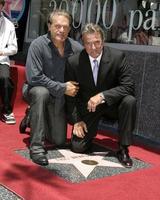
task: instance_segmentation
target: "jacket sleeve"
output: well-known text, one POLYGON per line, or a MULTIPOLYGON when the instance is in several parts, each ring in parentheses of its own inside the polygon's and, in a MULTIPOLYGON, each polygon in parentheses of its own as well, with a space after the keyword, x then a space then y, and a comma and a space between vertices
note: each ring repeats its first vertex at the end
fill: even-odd
POLYGON ((117 73, 116 73, 118 77, 118 82, 117 86, 105 91, 103 91, 104 96, 106 101, 108 105, 111 105, 116 103, 124 97, 128 95, 134 95, 134 83, 131 76, 130 68, 126 61, 125 55, 123 53, 119 59, 117 59, 117 73))
POLYGON ((27 80, 29 84, 31 87, 36 86, 41 86, 45 87, 49 90, 50 94, 56 97, 59 97, 65 94, 66 85, 67 84, 56 81, 54 81, 48 77, 43 73, 43 48, 37 43, 39 42, 33 42, 30 46, 28 53, 26 64, 26 74, 27 80))
POLYGON ((17 41, 15 29, 14 25, 10 23, 10 30, 7 30, 10 32, 6 34, 8 34, 8 40, 6 46, 3 50, 3 55, 6 56, 10 56, 16 54, 18 49, 17 45, 17 41))

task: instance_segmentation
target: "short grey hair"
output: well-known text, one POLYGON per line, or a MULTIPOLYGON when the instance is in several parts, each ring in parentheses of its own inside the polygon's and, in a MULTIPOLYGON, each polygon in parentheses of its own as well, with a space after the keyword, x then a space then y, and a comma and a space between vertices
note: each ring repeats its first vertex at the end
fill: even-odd
POLYGON ((59 15, 57 16, 62 16, 66 17, 69 21, 69 25, 71 26, 72 22, 72 18, 70 14, 70 13, 65 10, 64 10, 57 9, 53 11, 49 14, 48 19, 48 24, 52 24, 54 16, 59 15))
POLYGON ((84 34, 89 34, 96 33, 96 32, 100 33, 102 40, 103 42, 105 39, 105 35, 103 30, 99 25, 91 23, 88 23, 83 27, 82 32, 82 39, 84 34))

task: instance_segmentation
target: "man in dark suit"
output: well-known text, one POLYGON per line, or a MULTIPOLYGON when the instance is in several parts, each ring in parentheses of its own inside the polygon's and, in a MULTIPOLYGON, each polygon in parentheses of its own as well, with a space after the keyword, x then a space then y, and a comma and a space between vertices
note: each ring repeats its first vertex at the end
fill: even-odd
POLYGON ((70 57, 66 65, 65 79, 75 81, 79 83, 79 90, 76 97, 66 97, 67 101, 67 113, 69 121, 73 124, 73 130, 71 144, 72 151, 79 153, 85 152, 91 145, 93 139, 96 135, 99 119, 104 116, 110 119, 118 119, 119 129, 119 149, 117 153, 118 158, 121 164, 126 167, 132 167, 132 161, 130 157, 128 148, 132 143, 132 133, 135 124, 136 108, 136 100, 134 96, 134 85, 131 76, 129 66, 127 65, 124 53, 118 50, 108 47, 104 47, 104 34, 102 29, 98 25, 92 24, 87 24, 82 31, 82 39, 85 49, 79 53, 70 57))

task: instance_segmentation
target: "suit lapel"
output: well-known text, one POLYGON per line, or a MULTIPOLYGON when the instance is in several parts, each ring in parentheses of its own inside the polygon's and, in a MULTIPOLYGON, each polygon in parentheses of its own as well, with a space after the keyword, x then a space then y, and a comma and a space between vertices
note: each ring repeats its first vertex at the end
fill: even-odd
MULTIPOLYGON (((82 73, 83 83, 86 79, 86 81, 90 86, 95 87, 96 87, 96 84, 95 86, 93 75, 91 66, 88 54, 87 53, 84 49, 81 53, 80 60, 80 70, 82 73)), ((100 63, 98 75, 97 83, 97 87, 101 84, 106 77, 106 75, 110 69, 111 67, 111 63, 110 65, 111 59, 110 51, 108 47, 104 47, 102 57, 100 63)))
POLYGON ((100 85, 103 81, 105 79, 106 75, 108 72, 111 66, 110 61, 111 63, 111 58, 110 51, 108 47, 104 47, 102 57, 100 63, 98 75, 97 85, 100 85))
POLYGON ((84 81, 85 83, 85 80, 87 80, 87 83, 93 87, 95 87, 95 83, 94 82, 92 70, 88 54, 87 55, 86 51, 83 51, 81 55, 82 57, 80 59, 80 64, 81 62, 80 66, 82 71, 83 71, 83 75, 84 81), (86 76, 86 79, 85 78, 86 76))

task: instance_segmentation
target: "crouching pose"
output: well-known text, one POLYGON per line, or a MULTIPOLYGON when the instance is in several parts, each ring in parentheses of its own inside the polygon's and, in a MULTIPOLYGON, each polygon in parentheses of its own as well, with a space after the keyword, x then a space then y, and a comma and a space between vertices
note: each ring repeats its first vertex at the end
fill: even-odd
POLYGON ((68 38, 68 34, 70 30, 71 19, 69 14, 65 11, 57 10, 51 13, 48 19, 48 26, 49 32, 44 35, 39 37, 32 42, 29 49, 26 64, 26 73, 28 85, 27 92, 27 97, 30 106, 29 115, 30 118, 28 123, 28 111, 26 116, 22 122, 20 127, 22 133, 29 122, 31 134, 30 143, 30 156, 33 162, 42 165, 48 165, 48 160, 46 154, 46 150, 44 144, 45 139, 52 143, 56 144, 58 146, 64 145, 66 138, 66 119, 64 109, 64 95, 75 96, 78 90, 78 86, 76 82, 68 81, 64 83, 64 72, 66 59, 71 55, 78 51, 82 49, 81 45, 72 39, 68 38))
POLYGON ((121 51, 105 46, 104 48, 104 34, 102 29, 97 25, 91 24, 87 24, 82 31, 82 39, 85 49, 81 52, 68 58, 68 61, 66 67, 65 77, 66 81, 71 80, 79 83, 79 91, 75 97, 66 97, 67 101, 67 113, 69 120, 73 125, 73 130, 71 142, 73 152, 85 152, 91 145, 93 139, 96 135, 99 120, 103 115, 109 119, 118 119, 119 129, 119 149, 117 155, 120 163, 126 167, 132 167, 132 161, 129 155, 129 151, 128 147, 132 144, 132 133, 135 124, 136 108, 136 100, 134 96, 134 85, 131 76, 129 66, 127 65, 125 55, 121 51))

